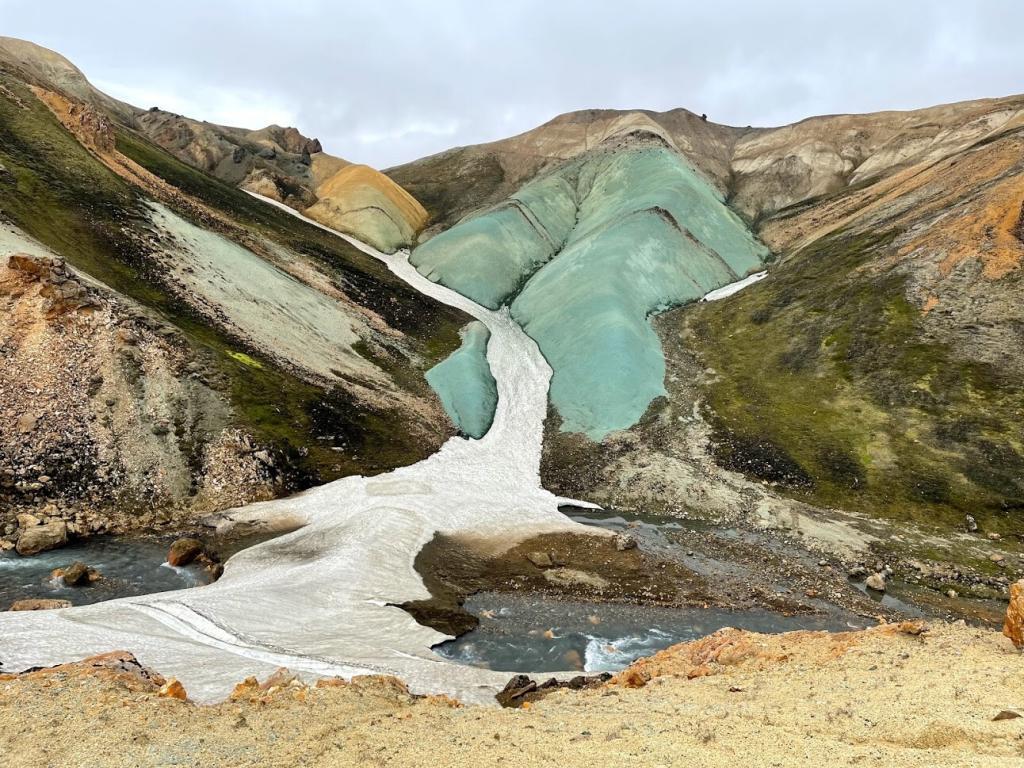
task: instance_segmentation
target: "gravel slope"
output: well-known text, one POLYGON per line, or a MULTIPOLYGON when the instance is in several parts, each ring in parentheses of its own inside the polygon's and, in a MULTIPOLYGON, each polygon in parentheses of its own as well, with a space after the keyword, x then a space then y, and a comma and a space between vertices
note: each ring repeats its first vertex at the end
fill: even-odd
POLYGON ((359 679, 347 685, 304 688, 294 684, 271 691, 242 689, 237 700, 208 708, 157 697, 157 685, 129 674, 87 671, 78 665, 0 681, 0 749, 10 767, 43 765, 136 766, 464 766, 468 765, 653 766, 1024 766, 1024 719, 992 719, 1024 704, 1024 658, 1001 636, 957 625, 938 625, 915 637, 891 626, 835 636, 809 632, 767 637, 729 630, 662 653, 642 665, 658 675, 639 690, 615 681, 604 688, 576 693, 562 691, 523 710, 455 706, 441 698, 412 699, 394 678, 359 679), (698 668, 708 674, 687 679, 698 668))

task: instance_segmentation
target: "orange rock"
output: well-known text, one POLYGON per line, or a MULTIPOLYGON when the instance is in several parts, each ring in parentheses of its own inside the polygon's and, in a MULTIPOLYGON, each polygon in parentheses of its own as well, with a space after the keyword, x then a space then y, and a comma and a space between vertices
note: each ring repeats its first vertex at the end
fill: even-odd
POLYGON ((258 681, 254 676, 250 676, 235 686, 229 697, 231 701, 238 701, 244 699, 248 699, 252 697, 260 691, 260 686, 258 681))
POLYGON ((362 692, 381 695, 386 697, 409 698, 411 694, 405 682, 396 677, 388 675, 358 675, 351 678, 350 685, 354 688, 362 692))
POLYGON ((59 609, 71 607, 71 602, 63 599, 52 599, 41 598, 37 599, 26 599, 15 601, 10 608, 11 611, 26 611, 49 610, 59 609))
POLYGON ((187 694, 181 683, 172 677, 160 688, 157 695, 164 698, 169 698, 181 701, 187 701, 187 694))
POLYGON ((1024 650, 1024 578, 1010 586, 1010 598, 1003 629, 1003 634, 1011 640, 1017 649, 1024 650))
POLYGON ((346 687, 349 685, 348 681, 340 677, 334 677, 330 678, 324 678, 317 680, 315 688, 341 688, 346 687))
POLYGON ((700 677, 711 676, 715 674, 715 670, 707 665, 700 665, 690 670, 687 674, 687 679, 694 679, 700 677))
POLYGON ((296 675, 290 672, 287 668, 282 667, 278 669, 260 685, 261 690, 268 691, 272 689, 279 689, 287 686, 297 679, 296 675))
POLYGON ((649 675, 643 670, 633 666, 624 670, 614 679, 616 683, 628 688, 639 688, 645 686, 649 679, 649 675))
POLYGON ((922 620, 910 620, 901 622, 897 625, 897 629, 900 633, 914 636, 918 636, 927 633, 928 629, 927 625, 922 620))

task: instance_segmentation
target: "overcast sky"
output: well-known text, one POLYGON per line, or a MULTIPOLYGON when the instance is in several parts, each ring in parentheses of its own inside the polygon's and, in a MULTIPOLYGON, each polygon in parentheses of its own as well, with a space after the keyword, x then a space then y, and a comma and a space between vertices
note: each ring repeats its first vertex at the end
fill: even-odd
POLYGON ((847 3, 775 1, 771 2, 515 1, 457 0, 352 2, 320 0, 177 0, 172 3, 108 0, 0 0, 0 34, 29 39, 66 55, 103 91, 141 107, 156 106, 214 122, 256 128, 271 123, 297 126, 305 134, 319 137, 328 152, 382 168, 455 146, 493 140, 524 131, 566 111, 595 107, 667 109, 682 106, 729 125, 777 125, 818 114, 927 106, 936 103, 1024 92, 1024 1, 996 0, 964 2, 890 0, 847 3))

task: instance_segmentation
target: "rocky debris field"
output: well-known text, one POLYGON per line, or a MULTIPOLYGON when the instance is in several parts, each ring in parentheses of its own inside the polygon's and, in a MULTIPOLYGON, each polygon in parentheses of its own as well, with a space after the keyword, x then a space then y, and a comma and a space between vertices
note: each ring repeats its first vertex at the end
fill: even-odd
POLYGON ((181 341, 178 332, 76 276, 59 257, 15 252, 0 262, 0 547, 28 555, 56 547, 75 537, 186 524, 204 511, 271 496, 278 482, 274 456, 230 424, 230 408, 218 390, 223 384, 181 341))
POLYGON ((616 525, 602 524, 607 531, 622 528, 613 536, 543 535, 495 555, 485 542, 459 541, 439 536, 420 552, 415 565, 434 597, 404 606, 421 622, 454 635, 476 627, 476 618, 460 609, 467 596, 483 592, 539 594, 557 598, 650 605, 719 607, 734 610, 766 609, 786 616, 844 614, 851 627, 883 617, 891 621, 922 615, 967 621, 992 628, 1000 626, 1014 580, 1024 578, 1024 564, 1009 543, 980 531, 963 535, 981 547, 980 562, 985 570, 938 559, 917 558, 903 550, 903 541, 891 547, 875 546, 862 551, 828 552, 790 530, 764 530, 738 520, 714 522, 671 515, 622 519, 614 511, 592 512, 577 509, 570 517, 620 520, 616 525), (554 575, 565 570, 578 576, 562 583, 554 575), (990 553, 1001 547, 1007 554, 996 563, 990 553))
POLYGON ((1024 657, 1001 635, 956 624, 909 622, 838 634, 814 632, 763 635, 728 629, 639 661, 609 681, 593 683, 580 690, 563 686, 518 708, 466 707, 445 697, 415 697, 395 678, 324 679, 311 686, 283 670, 264 681, 243 680, 228 700, 215 706, 193 706, 181 685, 146 668, 128 654, 114 653, 77 663, 0 678, 0 746, 10 767, 82 763, 99 768, 137 764, 224 766, 315 765, 334 766, 542 765, 556 758, 561 766, 623 765, 782 766, 858 765, 986 767, 1016 765, 1024 758, 1024 657))
POLYGON ((621 548, 623 539, 602 535, 547 534, 531 538, 506 551, 493 551, 502 546, 496 542, 462 541, 439 535, 419 552, 415 565, 432 595, 430 599, 406 603, 402 606, 421 623, 449 634, 457 635, 476 627, 478 619, 461 608, 466 597, 479 592, 500 591, 655 605, 695 605, 718 604, 715 588, 690 569, 646 554, 633 545, 621 548))

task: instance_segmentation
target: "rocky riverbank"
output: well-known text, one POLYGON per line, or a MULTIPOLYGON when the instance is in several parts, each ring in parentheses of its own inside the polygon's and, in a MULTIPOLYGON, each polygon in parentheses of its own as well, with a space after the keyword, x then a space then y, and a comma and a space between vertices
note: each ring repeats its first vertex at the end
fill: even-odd
POLYGON ((841 627, 851 620, 859 627, 882 616, 895 621, 917 610, 899 600, 879 601, 885 586, 872 597, 850 577, 847 564, 833 559, 820 559, 777 541, 773 552, 761 541, 750 543, 736 536, 736 531, 695 531, 676 525, 662 530, 650 523, 632 524, 615 533, 597 526, 589 533, 553 533, 532 537, 510 548, 490 539, 437 536, 420 551, 414 564, 432 597, 405 603, 401 606, 422 624, 455 636, 476 628, 479 619, 462 606, 472 594, 504 594, 603 604, 772 612, 780 617, 833 616, 841 627))
POLYGON ((619 765, 785 766, 854 765, 985 767, 1015 765, 1024 757, 1024 657, 1002 635, 957 624, 920 625, 911 623, 838 634, 803 632, 766 636, 728 629, 640 661, 607 683, 581 691, 561 689, 523 708, 465 707, 445 697, 415 697, 394 677, 358 677, 348 682, 328 678, 311 687, 282 671, 266 681, 243 681, 228 701, 207 707, 190 704, 187 691, 122 653, 16 676, 0 676, 0 747, 10 768, 48 764, 139 765, 255 766, 315 764, 329 766, 541 765, 556 759, 562 766, 619 765))

